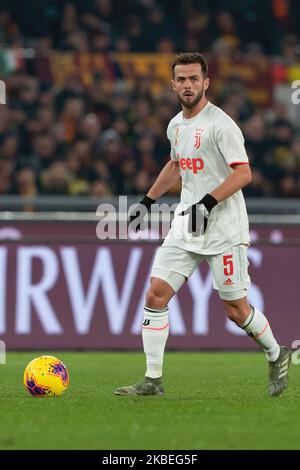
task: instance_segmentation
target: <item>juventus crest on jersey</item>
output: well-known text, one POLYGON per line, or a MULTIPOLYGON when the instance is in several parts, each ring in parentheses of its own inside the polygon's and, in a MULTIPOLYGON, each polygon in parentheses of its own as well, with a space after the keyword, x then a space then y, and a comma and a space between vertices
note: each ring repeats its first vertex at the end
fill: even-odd
POLYGON ((185 119, 181 110, 170 122, 167 129, 167 135, 171 145, 171 159, 179 162, 182 183, 181 200, 176 210, 171 229, 164 243, 168 244, 172 243, 189 251, 204 254, 220 254, 228 248, 241 243, 249 244, 249 229, 248 220, 244 198, 241 190, 217 205, 210 214, 207 229, 204 235, 196 237, 188 231, 188 216, 177 216, 180 212, 202 199, 205 194, 210 193, 224 181, 233 171, 231 167, 237 164, 249 164, 244 145, 244 139, 239 128, 229 116, 216 106, 209 102, 194 118, 185 119))

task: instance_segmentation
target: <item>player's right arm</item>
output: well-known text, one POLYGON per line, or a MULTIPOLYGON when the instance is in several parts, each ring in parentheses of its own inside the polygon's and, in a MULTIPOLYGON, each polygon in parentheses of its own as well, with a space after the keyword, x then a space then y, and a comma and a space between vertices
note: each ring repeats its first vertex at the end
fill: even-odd
MULTIPOLYGON (((164 194, 173 187, 180 177, 180 172, 179 163, 176 155, 174 146, 173 142, 172 131, 169 123, 167 130, 167 135, 171 145, 170 160, 164 167, 161 171, 156 180, 148 192, 140 202, 145 208, 149 213, 151 209, 151 205, 155 203, 158 198, 164 194)), ((130 216, 130 222, 134 221, 136 218, 140 217, 140 212, 138 211, 130 216)), ((139 231, 141 227, 139 223, 134 230, 139 231)))
MULTIPOLYGON (((158 176, 155 182, 148 192, 140 202, 140 204, 144 206, 148 212, 151 210, 151 205, 155 203, 157 198, 158 198, 172 188, 177 181, 180 177, 179 163, 171 159, 164 167, 158 176)), ((130 223, 141 216, 140 210, 136 212, 130 216, 130 223)), ((141 226, 139 222, 135 228, 135 232, 141 230, 141 226)))
MULTIPOLYGON (((173 118, 168 125, 166 133, 171 146, 170 153, 170 160, 164 167, 153 185, 148 192, 146 196, 154 200, 155 200, 164 194, 173 187, 180 177, 180 171, 178 158, 176 154, 175 147, 175 143, 177 132, 177 127, 175 123, 173 118)), ((176 123, 176 116, 175 121, 176 123)))
POLYGON ((147 194, 148 197, 154 200, 158 199, 161 196, 173 187, 178 180, 179 180, 180 176, 179 161, 170 160, 164 167, 153 185, 150 189, 147 194))

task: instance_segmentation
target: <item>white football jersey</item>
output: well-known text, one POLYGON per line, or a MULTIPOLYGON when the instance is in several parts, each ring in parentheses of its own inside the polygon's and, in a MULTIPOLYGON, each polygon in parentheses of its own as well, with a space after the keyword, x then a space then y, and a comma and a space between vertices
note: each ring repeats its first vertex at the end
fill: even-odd
POLYGON ((171 159, 179 162, 182 184, 181 198, 175 213, 171 228, 163 244, 173 244, 189 251, 202 254, 220 254, 235 245, 243 243, 250 244, 248 218, 244 199, 241 189, 213 208, 209 216, 205 235, 195 236, 188 231, 188 223, 189 215, 179 216, 178 214, 200 200, 207 194, 216 189, 233 171, 231 167, 235 164, 249 164, 248 158, 245 150, 242 132, 232 119, 218 107, 209 102, 194 118, 185 119, 181 110, 170 122, 167 129, 167 135, 171 145, 171 159))

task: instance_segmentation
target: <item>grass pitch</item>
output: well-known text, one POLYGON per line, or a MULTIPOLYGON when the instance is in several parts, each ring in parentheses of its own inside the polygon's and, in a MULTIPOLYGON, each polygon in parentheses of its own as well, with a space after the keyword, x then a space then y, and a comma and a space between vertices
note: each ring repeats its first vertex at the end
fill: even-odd
POLYGON ((147 449, 187 449, 300 449, 300 366, 291 365, 289 388, 281 397, 268 398, 266 390, 267 380, 267 364, 263 353, 166 353, 164 375, 165 397, 129 397, 115 396, 112 391, 119 386, 132 384, 142 379, 144 371, 144 357, 142 353, 104 353, 98 352, 78 353, 54 352, 48 353, 61 359, 69 368, 71 380, 70 389, 60 398, 33 398, 22 386, 24 368, 31 359, 47 352, 34 353, 7 353, 7 365, 0 365, 1 390, 0 409, 0 449, 147 449))

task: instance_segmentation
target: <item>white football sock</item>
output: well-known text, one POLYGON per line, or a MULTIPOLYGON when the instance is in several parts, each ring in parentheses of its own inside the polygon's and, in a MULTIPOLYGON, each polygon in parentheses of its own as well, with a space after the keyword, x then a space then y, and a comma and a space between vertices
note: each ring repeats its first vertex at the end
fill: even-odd
POLYGON ((279 356, 280 348, 277 342, 274 337, 268 321, 264 314, 260 312, 257 308, 251 306, 251 312, 245 323, 241 326, 247 333, 250 336, 261 346, 266 353, 268 361, 276 361, 279 356))
POLYGON ((169 311, 167 306, 163 309, 154 309, 145 306, 144 311, 144 319, 142 329, 142 335, 144 350, 146 357, 147 370, 145 376, 153 378, 157 378, 162 376, 163 359, 165 346, 169 332, 169 320, 168 315, 169 311))

